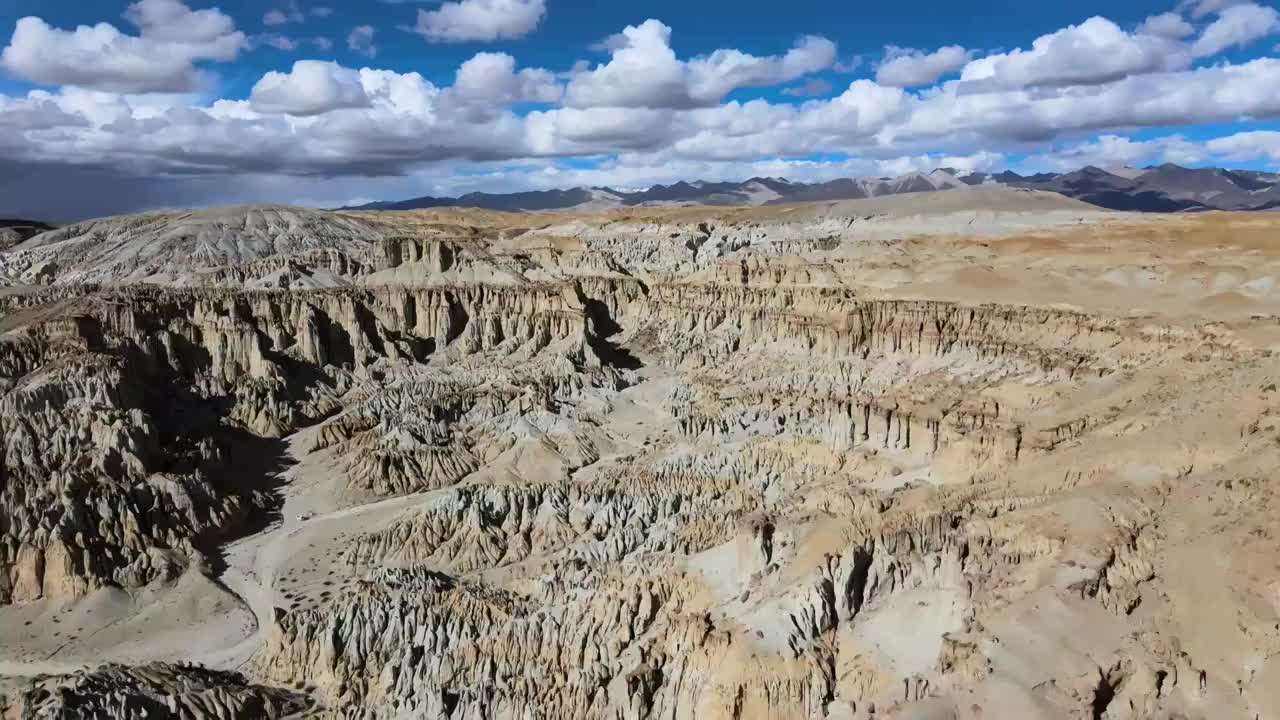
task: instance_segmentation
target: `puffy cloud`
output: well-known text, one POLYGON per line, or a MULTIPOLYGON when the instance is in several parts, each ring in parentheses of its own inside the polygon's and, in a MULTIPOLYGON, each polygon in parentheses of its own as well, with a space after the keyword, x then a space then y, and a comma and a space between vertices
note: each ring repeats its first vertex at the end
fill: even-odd
POLYGON ((479 53, 462 64, 457 71, 452 90, 456 97, 467 102, 481 102, 507 105, 520 102, 552 103, 559 100, 562 90, 554 75, 547 70, 527 68, 516 72, 514 57, 503 53, 479 53))
POLYGON ((437 89, 417 75, 375 70, 352 70, 329 63, 302 60, 288 73, 269 73, 255 87, 248 101, 221 101, 202 108, 185 98, 143 107, 136 98, 97 94, 57 95, 57 114, 37 97, 0 106, 0 124, 12 129, 13 149, 24 157, 102 157, 104 161, 146 162, 157 172, 266 171, 305 175, 318 172, 371 175, 402 173, 420 163, 463 158, 502 160, 640 152, 731 162, 775 155, 844 152, 873 157, 1015 151, 1062 136, 1121 128, 1236 121, 1242 118, 1280 117, 1280 60, 1260 59, 1249 63, 1133 77, 1105 85, 968 93, 960 81, 917 93, 858 79, 837 97, 794 105, 755 100, 684 110, 666 108, 562 107, 516 116, 507 108, 512 102, 552 99, 557 84, 547 71, 517 68, 509 55, 482 54, 464 64, 451 88, 437 89), (39 117, 56 126, 16 131, 39 117))
POLYGON ((296 61, 290 73, 268 72, 252 88, 250 102, 253 109, 262 112, 306 116, 317 115, 340 109, 368 107, 370 102, 357 71, 342 67, 336 63, 309 60, 296 61))
POLYGON ((374 42, 375 30, 372 26, 366 25, 354 27, 348 36, 347 41, 348 48, 353 51, 360 53, 369 57, 373 57, 377 55, 378 50, 374 42))
POLYGON ((442 92, 416 74, 364 69, 356 71, 313 61, 303 61, 289 74, 268 75, 247 101, 220 100, 203 107, 193 98, 170 98, 154 105, 142 97, 95 93, 33 93, 25 100, 10 99, 0 104, 0 126, 13 125, 13 132, 0 133, 0 156, 23 162, 51 164, 93 164, 149 177, 214 173, 232 175, 269 173, 302 177, 314 175, 369 177, 400 175, 421 164, 459 159, 482 160, 523 156, 524 124, 511 113, 493 113, 482 122, 448 105, 442 92))
POLYGON ((216 10, 192 10, 177 0, 140 0, 127 8, 124 17, 140 30, 137 36, 126 35, 107 22, 68 31, 52 27, 38 17, 24 17, 17 22, 13 36, 0 57, 0 64, 19 77, 37 84, 75 86, 120 93, 185 92, 196 89, 202 82, 195 63, 202 60, 227 61, 235 59, 248 42, 244 34, 236 31, 232 19, 216 10))
POLYGON ((888 46, 886 50, 886 58, 877 69, 876 80, 882 85, 904 87, 910 87, 933 84, 943 75, 958 71, 968 63, 971 57, 971 52, 960 46, 947 46, 927 54, 920 50, 888 46))
POLYGON ((210 9, 193 11, 178 0, 139 0, 126 8, 124 17, 139 29, 142 36, 155 41, 219 45, 226 37, 234 34, 235 28, 232 19, 216 9, 210 9))
MULTIPOLYGON (((444 193, 476 181, 487 191, 590 184, 639 185, 683 179, 780 175, 803 179, 927 170, 938 165, 981 170, 1024 155, 1045 167, 1235 158, 1274 161, 1275 138, 1263 133, 1201 144, 1178 136, 1139 141, 1117 135, 1121 130, 1280 118, 1280 58, 1189 69, 1192 45, 1152 19, 1132 34, 1091 21, 1045 36, 1028 48, 968 62, 960 79, 910 91, 890 75, 852 81, 835 91, 811 73, 833 68, 836 47, 820 37, 801 38, 790 51, 764 57, 726 49, 694 58, 679 58, 671 47, 670 28, 651 20, 606 40, 607 61, 594 66, 583 63, 561 77, 540 68, 524 68, 506 53, 478 53, 458 67, 452 85, 439 89, 415 73, 349 68, 328 62, 300 61, 287 71, 264 74, 246 100, 207 101, 191 96, 136 95, 65 88, 0 99, 0 161, 63 175, 94 166, 118 175, 192 178, 180 184, 228 201, 240 197, 198 178, 234 176, 268 194, 259 199, 335 198, 340 205, 365 186, 374 198, 405 195, 407 177, 428 178, 444 193), (737 88, 780 85, 792 97, 823 96, 790 102, 723 100, 737 88), (1098 134, 1102 136, 1040 156, 1045 144, 1098 134), (552 106, 520 115, 511 106, 531 102, 552 106), (586 158, 598 168, 568 167, 561 158, 586 158), (331 196, 317 177, 335 177, 331 196), (464 167, 469 180, 448 176, 464 167), (298 177, 293 185, 269 177, 298 177)), ((138 3, 130 17, 148 43, 211 43, 231 28, 213 10, 200 22, 174 22, 176 1, 138 3)), ((171 198, 153 184, 121 180, 120 186, 171 198)), ((897 51, 891 54, 923 64, 933 53, 897 51)), ((1223 8, 1199 26, 1208 28, 1237 10, 1223 8)))
POLYGON ((753 100, 745 103, 732 102, 716 107, 696 110, 686 115, 674 117, 672 126, 679 136, 672 144, 672 149, 682 156, 701 159, 723 161, 741 160, 771 155, 801 154, 820 150, 813 133, 802 130, 797 124, 802 114, 796 107, 787 104, 775 105, 762 100, 753 100))
POLYGON ((311 39, 311 44, 318 49, 323 50, 329 50, 333 48, 333 41, 326 37, 318 36, 311 39))
MULTIPOLYGON (((4 128, 3 138, 15 146, 21 145, 30 137, 45 131, 63 129, 92 127, 92 123, 85 114, 65 107, 47 93, 35 92, 24 98, 12 98, 0 96, 0 128, 4 128)), ((18 147, 10 147, 9 150, 20 151, 18 147)))
POLYGON ((1078 25, 1074 25, 1036 39, 1029 50, 1017 49, 1007 53, 992 55, 972 61, 962 70, 962 80, 983 88, 1043 87, 1100 84, 1111 82, 1130 76, 1179 69, 1190 64, 1191 59, 1182 44, 1155 35, 1127 33, 1114 23, 1102 17, 1093 17, 1078 25))
POLYGON ((1249 131, 1210 140, 1206 143, 1207 149, 1215 155, 1231 161, 1251 161, 1259 159, 1265 159, 1275 162, 1280 162, 1280 132, 1272 131, 1249 131))
POLYGON ((832 66, 836 59, 836 46, 831 41, 819 36, 805 36, 783 56, 756 57, 736 50, 716 50, 710 56, 695 58, 687 64, 691 82, 691 94, 694 98, 713 97, 717 99, 738 88, 771 86, 785 83, 832 66))
POLYGON ((824 37, 806 36, 782 56, 757 57, 735 50, 722 49, 684 62, 678 59, 670 45, 671 28, 651 18, 638 26, 628 26, 621 33, 606 40, 604 46, 612 52, 610 62, 574 73, 566 91, 565 104, 578 108, 606 106, 686 109, 717 104, 727 93, 739 88, 782 84, 830 67, 836 61, 836 46, 824 37))
POLYGON ((1148 17, 1138 28, 1138 33, 1172 39, 1180 39, 1194 34, 1195 28, 1178 13, 1174 12, 1167 12, 1159 15, 1148 17))
POLYGON ((1251 3, 1234 5, 1221 10, 1218 16, 1203 32, 1193 45, 1192 52, 1197 57, 1211 56, 1232 47, 1242 47, 1280 30, 1280 12, 1273 8, 1251 3))
POLYGON ((578 108, 601 106, 638 107, 685 107, 696 104, 690 99, 684 65, 676 57, 669 44, 671 29, 663 23, 650 19, 638 26, 628 26, 621 33, 604 41, 612 54, 611 62, 575 74, 567 89, 566 104, 578 108))
POLYGON ((954 83, 935 93, 915 99, 905 121, 890 130, 900 139, 940 138, 968 133, 991 142, 1002 140, 1041 143, 1066 133, 1134 127, 1156 127, 1280 116, 1280 60, 1261 58, 1244 64, 1215 66, 1188 71, 1135 76, 1104 85, 1012 90, 982 93, 965 92, 964 83, 954 83))
POLYGON ((431 42, 462 42, 520 38, 532 32, 546 14, 545 0, 460 0, 453 2, 446 2, 435 10, 419 9, 417 19, 416 31, 431 42))
POLYGON ((248 101, 220 101, 204 108, 180 98, 144 106, 138 99, 98 93, 48 95, 0 104, 0 125, 8 129, 14 156, 71 162, 99 156, 105 162, 144 163, 154 172, 272 172, 307 175, 320 172, 347 175, 401 174, 421 163, 464 158, 491 160, 632 153, 662 153, 717 162, 736 162, 774 155, 845 152, 872 158, 1025 150, 1026 144, 1083 132, 1280 116, 1280 60, 1265 59, 1186 72, 1138 76, 1104 86, 964 93, 958 81, 918 94, 857 79, 838 97, 792 105, 757 100, 690 110, 605 107, 548 109, 520 117, 503 108, 513 102, 551 97, 556 83, 544 70, 517 70, 509 56, 482 54, 464 64, 452 88, 436 89, 417 75, 375 70, 352 70, 330 63, 299 61, 290 73, 269 73, 255 87, 248 101))
POLYGON ((822 142, 845 146, 850 143, 866 143, 893 124, 900 124, 913 104, 912 96, 900 88, 882 86, 869 80, 861 79, 855 81, 840 95, 828 102, 811 103, 805 106, 798 120, 799 126, 808 134, 817 136, 822 142))
POLYGON ((673 142, 676 138, 673 126, 674 113, 668 110, 610 107, 598 107, 589 109, 565 108, 530 113, 525 119, 525 146, 530 156, 550 156, 584 154, 597 154, 618 151, 655 150, 673 142))

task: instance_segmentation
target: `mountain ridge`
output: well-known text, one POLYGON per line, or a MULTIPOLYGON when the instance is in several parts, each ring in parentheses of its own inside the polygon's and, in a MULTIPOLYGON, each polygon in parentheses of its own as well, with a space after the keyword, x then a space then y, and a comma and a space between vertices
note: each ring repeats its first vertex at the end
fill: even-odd
POLYGON ((602 186, 503 193, 474 192, 455 197, 426 196, 398 201, 382 201, 344 208, 366 210, 405 210, 447 207, 465 207, 522 212, 676 205, 748 206, 801 202, 858 199, 919 192, 934 192, 979 185, 995 185, 1051 191, 1107 209, 1144 212, 1189 212, 1215 210, 1260 211, 1280 208, 1280 173, 1210 167, 1190 168, 1168 163, 1144 168, 1086 166, 1070 172, 1023 175, 1007 170, 997 173, 961 173, 953 168, 939 167, 927 173, 914 172, 894 177, 851 177, 811 183, 789 181, 784 178, 756 176, 740 182, 696 180, 654 185, 644 190, 623 190, 602 186))

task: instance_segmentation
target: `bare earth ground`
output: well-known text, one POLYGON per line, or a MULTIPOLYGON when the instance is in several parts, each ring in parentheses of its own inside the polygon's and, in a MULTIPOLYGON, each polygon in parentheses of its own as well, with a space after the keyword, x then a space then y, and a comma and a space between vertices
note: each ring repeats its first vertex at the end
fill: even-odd
POLYGON ((196 716, 771 718, 1280 718, 1280 515, 1273 503, 1280 457, 1280 216, 1267 214, 1135 215, 1108 213, 1052 195, 1001 189, 755 209, 649 209, 591 215, 521 215, 459 210, 342 214, 251 208, 111 221, 33 240, 0 255, 4 454, 0 480, 0 704, 14 718, 74 708, 138 708, 160 697, 196 716), (236 674, 193 678, 186 662, 236 674))

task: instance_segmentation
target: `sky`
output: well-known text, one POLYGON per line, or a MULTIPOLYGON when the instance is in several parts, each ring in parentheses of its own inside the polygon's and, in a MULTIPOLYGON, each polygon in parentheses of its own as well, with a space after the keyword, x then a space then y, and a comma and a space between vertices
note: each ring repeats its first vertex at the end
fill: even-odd
POLYGON ((195 207, 244 202, 284 202, 326 207, 421 196, 599 186, 631 189, 684 180, 742 180, 756 175, 810 181, 955 168, 961 171, 1063 171, 1085 166, 1205 165, 1280 170, 1280 10, 1263 0, 1078 0, 1071 3, 1018 0, 881 2, 668 0, 607 3, 569 0, 0 0, 0 215, 61 221, 161 207, 195 207))

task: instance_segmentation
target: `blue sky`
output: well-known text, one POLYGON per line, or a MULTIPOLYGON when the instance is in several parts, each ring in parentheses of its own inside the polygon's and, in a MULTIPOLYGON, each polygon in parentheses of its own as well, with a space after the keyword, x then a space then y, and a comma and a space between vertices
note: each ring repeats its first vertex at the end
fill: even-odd
MULTIPOLYGON (((1123 25, 1135 25, 1147 17, 1170 9, 1169 3, 1148 0, 1061 2, 994 0, 984 3, 926 0, 911 3, 790 1, 782 12, 774 2, 715 2, 668 0, 605 3, 588 0, 549 0, 547 20, 531 36, 494 43, 478 42, 431 44, 416 35, 396 28, 415 24, 417 10, 438 7, 439 1, 321 0, 294 3, 306 21, 266 27, 261 21, 269 10, 290 11, 290 3, 258 0, 221 0, 207 3, 191 2, 190 7, 218 7, 236 20, 237 27, 248 33, 279 32, 293 38, 326 37, 336 43, 333 51, 304 53, 358 66, 370 63, 366 57, 346 48, 345 39, 355 25, 370 25, 378 31, 377 66, 402 72, 416 71, 436 84, 446 84, 459 64, 479 51, 496 49, 513 54, 527 65, 567 71, 578 59, 601 57, 589 47, 624 28, 654 17, 675 28, 673 46, 682 58, 729 47, 760 55, 772 54, 802 34, 824 34, 839 44, 842 55, 875 58, 887 44, 928 49, 958 43, 965 46, 995 49, 1024 46, 1039 35, 1094 15, 1103 15, 1123 25), (306 12, 321 6, 335 11, 329 17, 317 17, 306 12)), ((20 17, 36 14, 57 28, 104 22, 118 23, 129 2, 118 0, 0 0, 0 28, 11 29, 20 17)), ((267 48, 247 54, 231 67, 221 67, 225 97, 246 97, 255 81, 267 70, 286 70, 300 54, 267 48)), ((3 78, 8 92, 28 86, 12 77, 3 78)), ((874 74, 865 62, 859 76, 874 74)), ((834 82, 836 73, 820 73, 834 82)))
POLYGON ((76 215, 172 204, 199 205, 252 200, 331 204, 422 195, 594 185, 638 187, 681 179, 739 179, 763 173, 810 181, 853 175, 891 175, 945 165, 967 170, 1062 170, 1078 164, 1185 164, 1280 169, 1280 14, 1260 0, 1021 2, 712 2, 599 3, 582 0, 459 0, 427 2, 317 0, 0 0, 0 155, 5 155, 0 214, 76 215), (51 200, 50 188, 80 188, 84 191, 51 200))

